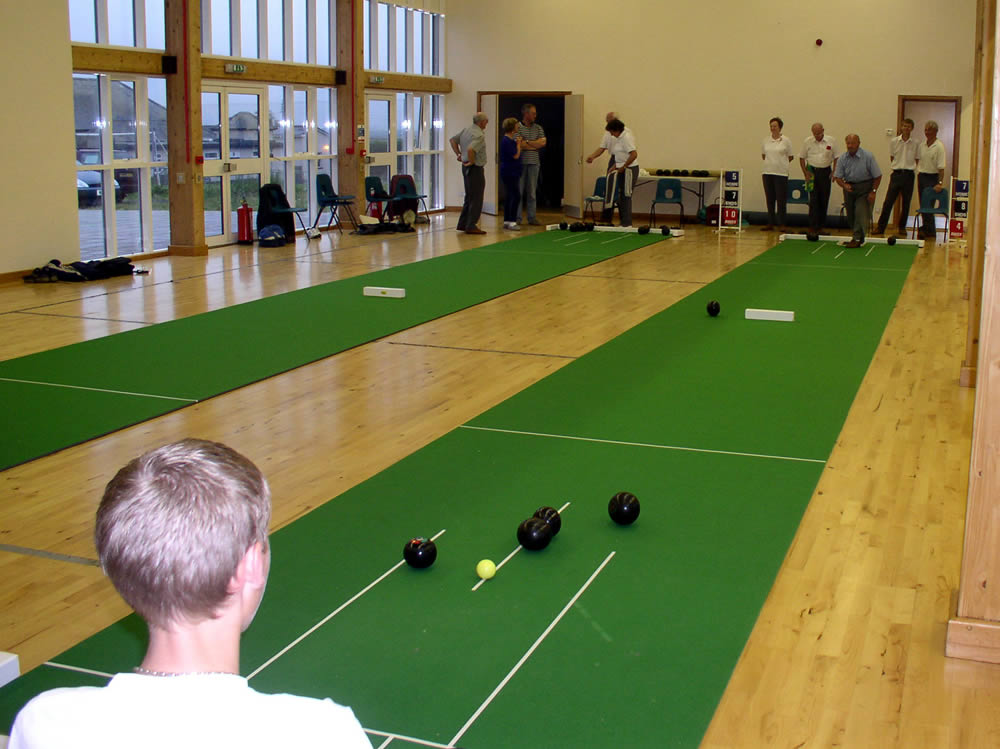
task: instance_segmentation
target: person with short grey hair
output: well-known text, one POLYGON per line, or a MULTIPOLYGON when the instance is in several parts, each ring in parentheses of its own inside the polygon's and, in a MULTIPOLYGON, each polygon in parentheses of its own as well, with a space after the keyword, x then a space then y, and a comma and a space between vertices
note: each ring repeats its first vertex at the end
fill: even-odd
MULTIPOLYGON (((925 141, 918 144, 916 156, 917 172, 918 201, 922 199, 925 189, 930 188, 937 192, 941 192, 944 188, 944 177, 946 166, 946 153, 943 143, 937 139, 938 123, 933 120, 928 120, 924 127, 925 141)), ((936 239, 936 216, 925 214, 921 214, 922 224, 920 231, 920 237, 927 239, 936 239)))
POLYGON ((101 566, 119 593, 148 624, 149 638, 145 657, 132 673, 117 673, 106 685, 55 689, 37 695, 17 715, 10 738, 9 749, 53 749, 72 746, 123 749, 139 746, 182 746, 194 749, 335 746, 347 749, 371 749, 371 743, 351 710, 328 699, 257 692, 239 672, 241 635, 254 618, 264 593, 272 559, 267 529, 271 518, 271 492, 260 470, 246 457, 220 443, 190 439, 157 448, 130 461, 108 484, 97 511, 95 540, 101 566))
POLYGON ((477 226, 482 210, 485 185, 486 146, 484 132, 489 119, 484 112, 477 112, 472 119, 472 124, 451 138, 449 142, 462 167, 465 195, 463 206, 456 229, 465 233, 479 235, 487 233, 477 226))

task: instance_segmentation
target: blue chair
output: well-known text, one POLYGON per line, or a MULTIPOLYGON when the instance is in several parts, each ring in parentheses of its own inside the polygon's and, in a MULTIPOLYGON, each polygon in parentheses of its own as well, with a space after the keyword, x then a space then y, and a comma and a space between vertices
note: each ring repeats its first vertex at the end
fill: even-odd
POLYGON ((926 187, 922 193, 920 199, 920 205, 914 213, 914 221, 911 230, 911 238, 915 238, 918 226, 922 226, 921 216, 926 215, 931 215, 935 225, 935 238, 938 231, 943 231, 946 243, 949 236, 948 218, 949 214, 949 191, 944 189, 937 193, 932 187, 926 187), (936 215, 943 215, 945 219, 945 226, 940 230, 936 224, 936 215))
POLYGON ((376 176, 369 176, 364 178, 365 194, 367 202, 366 209, 366 213, 371 215, 371 209, 372 205, 378 205, 379 215, 380 220, 384 220, 385 216, 385 212, 383 209, 383 204, 387 204, 391 201, 391 197, 385 190, 380 178, 376 176))
POLYGON ((425 217, 429 220, 429 212, 425 201, 426 195, 418 194, 413 177, 407 174, 400 174, 392 177, 389 212, 391 216, 400 216, 409 208, 416 213, 419 207, 419 203, 423 203, 425 217))
POLYGON ((328 174, 322 173, 316 175, 317 204, 319 209, 312 228, 316 228, 324 209, 329 207, 331 211, 330 219, 326 227, 327 229, 335 223, 338 229, 343 232, 342 226, 337 210, 344 207, 354 229, 358 230, 358 223, 353 211, 354 195, 338 195, 333 187, 331 178, 328 174))
POLYGON ((797 179, 789 179, 787 182, 787 192, 786 203, 789 205, 796 205, 800 204, 809 206, 809 194, 805 189, 805 180, 797 179))
POLYGON ((589 209, 591 220, 596 223, 597 219, 593 204, 598 202, 603 203, 605 198, 607 180, 606 176, 601 176, 596 179, 593 195, 585 197, 585 207, 584 216, 585 218, 589 209))
POLYGON ((656 193, 652 202, 650 212, 650 228, 656 225, 656 214, 655 212, 657 204, 675 204, 679 206, 680 212, 680 221, 682 226, 684 222, 684 214, 683 197, 681 180, 677 179, 670 179, 660 178, 657 183, 656 193))
POLYGON ((257 220, 258 235, 264 226, 275 224, 281 227, 288 243, 294 243, 295 239, 294 217, 298 219, 303 231, 306 232, 306 227, 300 214, 306 210, 291 208, 282 187, 274 182, 260 186, 257 220))

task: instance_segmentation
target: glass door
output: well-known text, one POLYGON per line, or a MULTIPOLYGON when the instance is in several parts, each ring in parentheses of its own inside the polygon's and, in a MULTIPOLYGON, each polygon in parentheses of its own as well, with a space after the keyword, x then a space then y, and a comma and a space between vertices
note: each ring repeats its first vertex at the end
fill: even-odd
POLYGON ((211 246, 236 242, 237 222, 237 210, 245 200, 255 213, 258 209, 259 190, 264 172, 264 133, 260 123, 261 112, 266 110, 266 88, 205 84, 202 93, 202 110, 204 173, 204 208, 206 243, 211 246))
POLYGON ((368 151, 366 161, 366 175, 380 178, 384 189, 389 192, 391 178, 396 161, 396 143, 394 110, 394 94, 379 95, 370 94, 366 96, 367 110, 368 151))

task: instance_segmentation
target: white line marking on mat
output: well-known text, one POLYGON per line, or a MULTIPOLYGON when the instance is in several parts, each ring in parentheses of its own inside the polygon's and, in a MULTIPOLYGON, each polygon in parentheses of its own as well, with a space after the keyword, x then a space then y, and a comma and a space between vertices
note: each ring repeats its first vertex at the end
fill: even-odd
POLYGON ((59 383, 42 382, 0 377, 0 381, 27 384, 65 388, 125 395, 178 401, 190 403, 197 403, 198 399, 191 399, 168 396, 107 389, 63 384, 59 383))
POLYGON ((800 462, 825 463, 825 460, 791 456, 785 456, 690 447, 686 446, 665 445, 593 438, 569 435, 564 435, 507 429, 492 428, 468 425, 460 425, 460 428, 484 431, 571 440, 599 443, 660 449, 759 458, 800 462))
POLYGON ((908 273, 910 268, 896 268, 846 265, 844 266, 838 266, 807 264, 779 263, 756 261, 751 261, 745 265, 771 266, 786 267, 797 267, 815 269, 827 269, 848 270, 853 271, 857 270, 876 271, 897 272, 908 273))
MULTIPOLYGON (((381 575, 293 641, 269 659, 259 666, 246 677, 249 681, 278 659, 342 611, 385 579, 393 572, 405 564, 405 560, 400 560, 381 575)), ((443 529, 430 538, 435 540, 447 531, 443 529)))
MULTIPOLYGON (((520 544, 496 566, 496 570, 498 571, 523 548, 520 544)), ((480 586, 487 582, 485 579, 480 579, 471 589, 473 592, 478 590, 480 586)), ((560 515, 567 509, 571 502, 567 501, 558 511, 560 515)))
POLYGON ((570 246, 582 243, 585 243, 589 240, 585 237, 574 242, 570 242, 565 246, 570 246))
POLYGON ((822 243, 814 250, 809 254, 815 254, 826 245, 826 243, 822 243))
POLYGON ((626 238, 630 236, 629 234, 624 234, 624 233, 619 236, 613 239, 607 240, 601 243, 601 245, 619 241, 626 238))
POLYGON ((868 257, 875 248, 875 247, 874 243, 865 254, 865 257, 868 257))
POLYGON ((401 734, 387 732, 364 728, 364 731, 369 734, 387 737, 386 741, 379 745, 379 749, 386 746, 394 740, 397 739, 436 749, 454 749, 451 745, 443 744, 431 741, 408 736, 401 734))
POLYGON ((611 560, 617 552, 612 551, 596 569, 582 586, 515 665, 487 698, 473 714, 466 723, 450 741, 448 745, 454 745, 467 731, 538 647, 611 560))
POLYGON ((82 673, 109 678, 113 678, 113 674, 90 669, 62 664, 50 661, 45 661, 44 665, 64 670, 82 673))
POLYGON ((844 252, 846 251, 842 250, 836 255, 835 255, 834 259, 837 259, 844 254, 844 252))

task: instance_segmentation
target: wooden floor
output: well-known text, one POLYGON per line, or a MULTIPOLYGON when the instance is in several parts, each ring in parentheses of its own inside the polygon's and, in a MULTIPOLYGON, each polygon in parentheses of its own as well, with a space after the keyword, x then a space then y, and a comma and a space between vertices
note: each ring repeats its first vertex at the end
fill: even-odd
MULTIPOLYGON (((965 258, 931 243, 917 258, 886 333, 786 560, 703 743, 703 747, 1000 747, 1000 667, 944 659, 944 634, 959 573, 974 393, 957 385, 965 338, 965 258)), ((92 517, 103 486, 118 468, 142 450, 188 435, 228 442, 260 464, 273 485, 275 529, 286 524, 765 250, 778 236, 753 230, 721 238, 705 228, 689 227, 687 234, 517 292, 78 447, 0 473, 0 650, 16 652, 26 671, 129 612, 93 564, 92 517)), ((205 258, 159 258, 143 263, 151 274, 84 285, 0 285, 0 357, 9 358, 496 241, 501 234, 486 217, 487 237, 473 237, 454 232, 455 214, 444 214, 414 235, 362 238, 334 233, 284 249, 221 248, 205 258)))

